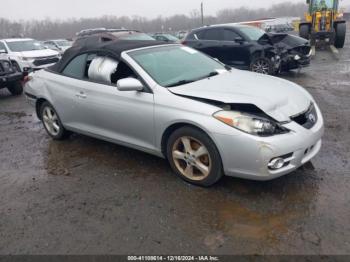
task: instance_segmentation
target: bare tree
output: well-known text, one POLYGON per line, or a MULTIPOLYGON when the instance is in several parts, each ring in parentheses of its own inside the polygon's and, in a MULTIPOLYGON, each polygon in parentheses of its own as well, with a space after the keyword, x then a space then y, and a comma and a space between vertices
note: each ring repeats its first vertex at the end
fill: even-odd
MULTIPOLYGON (((83 29, 90 28, 104 27, 109 28, 126 28, 148 32, 170 31, 189 30, 201 26, 201 16, 199 10, 192 10, 189 15, 176 15, 168 17, 159 16, 153 19, 148 19, 141 16, 135 16, 131 17, 123 16, 119 17, 115 16, 103 16, 99 18, 88 18, 61 20, 53 20, 49 18, 41 20, 23 21, 10 21, 6 19, 0 18, 0 38, 17 37, 23 36, 35 38, 41 40, 52 38, 73 38, 77 32, 83 29)), ((204 22, 206 25, 220 23, 227 23, 265 18, 287 16, 302 16, 306 10, 306 5, 302 3, 285 2, 280 4, 274 5, 269 8, 250 9, 243 7, 232 9, 224 9, 217 12, 216 16, 204 16, 204 22)))

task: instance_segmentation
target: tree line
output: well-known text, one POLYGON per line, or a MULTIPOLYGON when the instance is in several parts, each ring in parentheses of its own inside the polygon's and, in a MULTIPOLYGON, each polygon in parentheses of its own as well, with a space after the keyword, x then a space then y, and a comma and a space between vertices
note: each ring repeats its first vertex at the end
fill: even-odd
MULTIPOLYGON (((193 10, 187 15, 175 15, 168 17, 164 17, 160 16, 154 19, 150 19, 140 16, 123 16, 119 17, 115 16, 104 16, 97 18, 87 18, 60 20, 45 19, 39 20, 11 20, 0 18, 0 38, 21 37, 29 37, 41 40, 57 38, 73 38, 78 31, 89 28, 97 28, 101 27, 110 28, 124 28, 138 30, 145 32, 174 32, 182 30, 188 30, 202 26, 201 15, 199 10, 193 10)), ((266 18, 289 16, 302 17, 307 10, 307 6, 302 2, 297 3, 289 2, 275 4, 268 8, 259 8, 253 9, 244 7, 225 9, 218 11, 215 16, 204 16, 204 25, 224 23, 229 23, 266 18)))

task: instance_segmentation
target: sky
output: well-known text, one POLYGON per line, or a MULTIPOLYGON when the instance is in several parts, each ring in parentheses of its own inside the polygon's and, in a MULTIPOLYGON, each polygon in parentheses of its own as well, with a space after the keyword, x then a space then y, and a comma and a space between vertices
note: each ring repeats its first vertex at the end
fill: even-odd
MULTIPOLYGON (((13 20, 28 19, 40 19, 44 18, 61 19, 87 17, 97 17, 105 15, 113 15, 120 16, 125 15, 129 16, 136 15, 149 18, 154 18, 160 15, 164 16, 168 16, 176 14, 189 14, 194 9, 199 9, 201 0, 30 0, 0 0, 0 17, 13 20)), ((203 0, 205 8, 205 15, 215 15, 218 10, 226 8, 236 8, 241 6, 252 7, 266 7, 275 4, 287 1, 285 0, 203 0)), ((346 6, 350 6, 350 0, 341 0, 341 5, 346 6)), ((304 0, 288 0, 294 2, 306 1, 304 0)))

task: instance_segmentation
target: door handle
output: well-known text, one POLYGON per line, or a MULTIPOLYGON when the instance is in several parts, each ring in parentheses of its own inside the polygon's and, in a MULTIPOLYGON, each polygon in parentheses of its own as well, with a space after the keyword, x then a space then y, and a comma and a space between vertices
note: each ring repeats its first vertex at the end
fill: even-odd
POLYGON ((87 96, 84 92, 80 92, 76 94, 76 97, 84 99, 88 98, 87 97, 87 96))

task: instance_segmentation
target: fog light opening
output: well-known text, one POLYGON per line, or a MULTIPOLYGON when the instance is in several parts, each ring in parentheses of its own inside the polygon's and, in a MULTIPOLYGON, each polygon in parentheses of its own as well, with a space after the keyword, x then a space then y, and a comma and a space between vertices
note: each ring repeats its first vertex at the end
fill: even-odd
POLYGON ((285 166, 285 162, 286 163, 284 159, 282 158, 276 158, 272 160, 271 160, 268 166, 271 170, 276 170, 280 169, 285 166))

